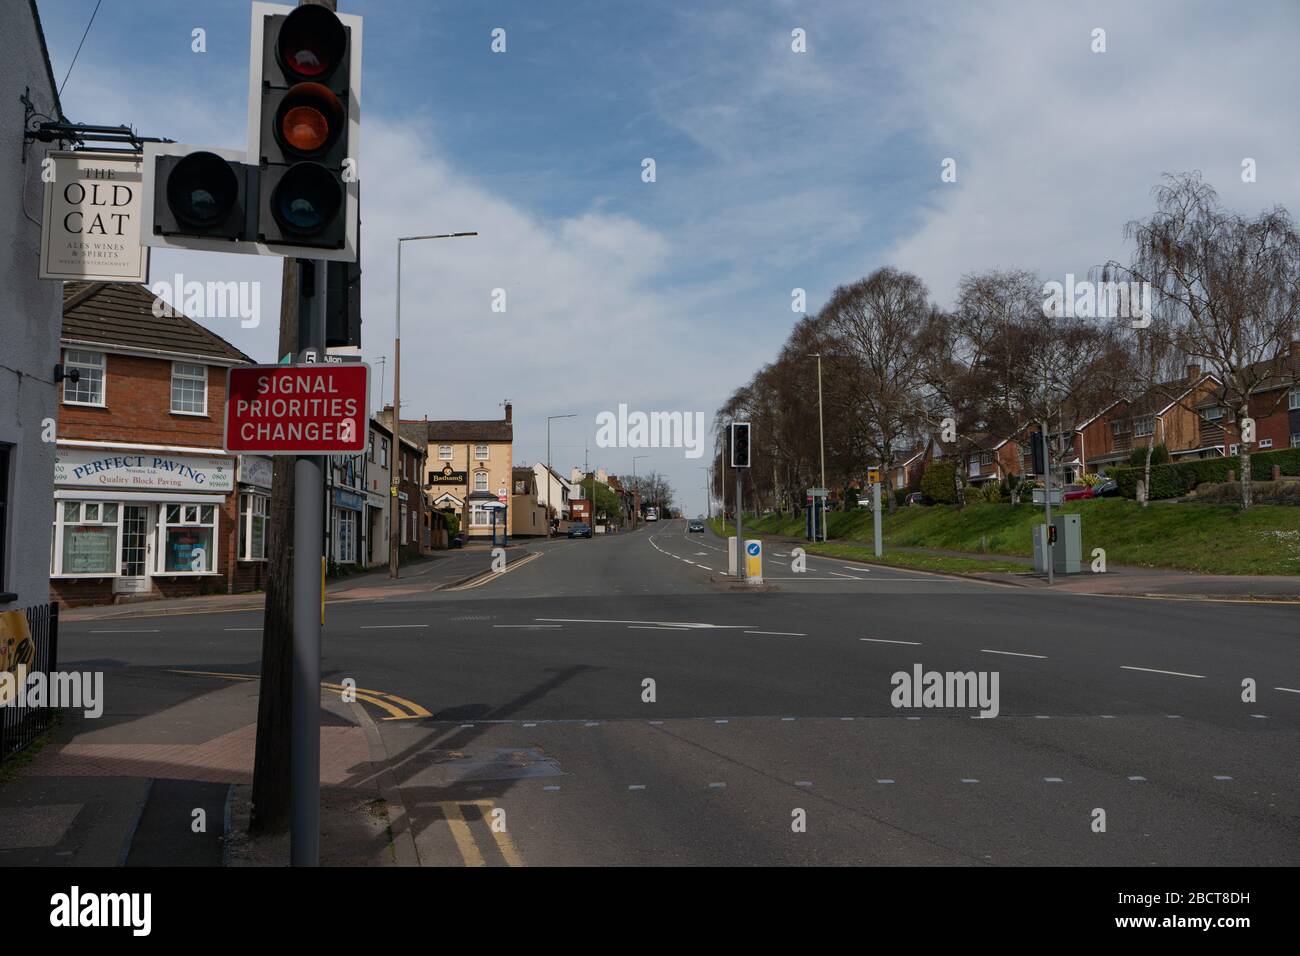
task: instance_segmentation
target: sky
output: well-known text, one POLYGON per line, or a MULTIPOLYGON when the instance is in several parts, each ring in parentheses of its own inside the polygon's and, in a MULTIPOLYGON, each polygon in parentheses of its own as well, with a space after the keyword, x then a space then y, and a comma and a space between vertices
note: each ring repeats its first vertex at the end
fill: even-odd
MULTIPOLYGON (((993 268, 1026 268, 1055 281, 1128 253, 1122 227, 1153 210, 1151 191, 1165 173, 1200 170, 1230 208, 1251 215, 1276 204, 1300 210, 1300 131, 1292 106, 1300 3, 1278 2, 1015 3, 727 2, 340 0, 339 11, 365 16, 360 146, 363 354, 373 365, 373 408, 391 400, 397 235, 477 231, 478 237, 404 245, 402 307, 403 418, 496 419, 513 402, 516 463, 546 460, 547 416, 577 414, 551 424, 551 457, 558 471, 586 462, 616 475, 657 470, 667 476, 686 515, 705 511, 705 463, 680 448, 599 448, 597 415, 618 410, 702 413, 710 426, 717 407, 778 351, 794 322, 792 290, 803 289, 813 314, 835 289, 887 264, 917 273, 940 305, 950 305, 962 274, 993 268), (492 311, 494 289, 505 289, 506 312, 492 311), (491 50, 496 28, 505 30, 505 52, 491 50), (1255 182, 1241 181, 1246 158, 1254 160, 1255 182), (655 182, 642 180, 646 158, 655 160, 655 182), (941 177, 946 159, 955 160, 955 182, 941 177)), ((249 0, 103 0, 74 66, 72 60, 97 0, 37 0, 53 64, 67 116, 78 122, 132 125, 140 134, 233 149, 246 146, 249 0), (192 51, 194 29, 204 30, 206 52, 192 51)), ((261 317, 252 329, 233 317, 204 323, 259 361, 275 361, 281 265, 274 257, 153 250, 150 279, 261 282, 261 317)))

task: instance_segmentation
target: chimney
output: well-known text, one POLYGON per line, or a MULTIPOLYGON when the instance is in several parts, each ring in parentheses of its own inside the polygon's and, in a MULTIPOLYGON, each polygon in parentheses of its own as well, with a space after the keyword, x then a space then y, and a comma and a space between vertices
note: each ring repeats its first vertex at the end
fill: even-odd
POLYGON ((508 422, 512 422, 512 404, 508 401, 504 403, 505 415, 504 421, 508 422))
POLYGON ((1190 381, 1192 381, 1199 378, 1201 374, 1201 366, 1198 364, 1188 364, 1186 367, 1186 378, 1190 381))

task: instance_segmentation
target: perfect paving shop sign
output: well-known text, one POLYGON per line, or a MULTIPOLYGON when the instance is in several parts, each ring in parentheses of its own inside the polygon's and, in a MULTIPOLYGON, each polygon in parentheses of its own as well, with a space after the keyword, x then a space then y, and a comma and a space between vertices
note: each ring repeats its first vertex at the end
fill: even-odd
POLYGON ((63 280, 99 280, 113 282, 146 282, 148 272, 148 254, 141 241, 141 209, 142 173, 140 156, 86 152, 54 152, 48 156, 42 173, 45 183, 39 278, 63 280))
POLYGON ((225 447, 226 451, 267 455, 309 455, 354 454, 364 452, 367 438, 369 367, 363 363, 336 364, 277 365, 232 367, 229 371, 225 423, 225 447))
POLYGON ((72 448, 61 448, 57 452, 55 466, 55 482, 58 486, 75 487, 214 492, 229 492, 234 488, 235 462, 226 458, 187 456, 133 451, 72 448))

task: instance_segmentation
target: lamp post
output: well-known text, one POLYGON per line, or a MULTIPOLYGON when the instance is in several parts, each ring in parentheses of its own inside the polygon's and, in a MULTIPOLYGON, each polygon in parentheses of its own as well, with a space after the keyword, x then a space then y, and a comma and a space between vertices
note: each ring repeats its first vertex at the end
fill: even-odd
POLYGON ((711 478, 712 470, 711 466, 697 466, 702 470, 706 471, 706 483, 705 487, 706 493, 706 520, 711 518, 711 478))
MULTIPOLYGON (((819 433, 821 488, 824 493, 821 497, 822 505, 822 541, 827 540, 826 518, 825 507, 826 499, 825 495, 826 490, 823 411, 821 359, 821 353, 812 353, 817 360, 819 433)), ((815 495, 814 500, 814 510, 817 506, 817 499, 815 495)), ((816 515, 814 511, 814 520, 816 515)))
POLYGON ((396 311, 394 350, 394 383, 393 420, 392 424, 394 457, 391 463, 390 508, 390 523, 389 573, 392 578, 398 578, 399 556, 398 546, 399 536, 398 526, 399 510, 399 483, 397 463, 401 460, 400 375, 400 315, 401 293, 401 255, 403 242, 478 236, 478 232, 457 232, 459 233, 401 237, 397 238, 397 266, 396 311))
POLYGON ((651 457, 650 455, 642 455, 638 456, 633 456, 632 462, 633 472, 633 484, 635 500, 633 519, 633 530, 637 529, 639 518, 640 494, 636 474, 636 462, 641 459, 651 457))
POLYGON ((547 508, 547 523, 548 539, 553 537, 553 527, 550 512, 553 506, 552 501, 552 490, 554 477, 551 468, 551 457, 550 424, 552 420, 576 417, 576 413, 557 415, 547 417, 547 508))

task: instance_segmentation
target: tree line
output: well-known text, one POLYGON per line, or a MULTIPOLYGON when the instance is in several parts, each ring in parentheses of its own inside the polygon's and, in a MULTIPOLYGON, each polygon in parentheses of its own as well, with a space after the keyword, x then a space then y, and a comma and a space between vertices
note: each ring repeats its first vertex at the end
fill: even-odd
MULTIPOLYGON (((1132 255, 1089 268, 1077 301, 1027 269, 995 269, 963 275, 950 309, 938 305, 919 276, 887 266, 834 290, 819 312, 798 319, 777 356, 732 393, 715 416, 714 493, 734 500, 733 477, 724 477, 726 425, 734 420, 753 423, 752 468, 746 477, 745 510, 801 509, 806 488, 821 483, 817 364, 820 358, 826 483, 831 488, 861 486, 868 465, 897 465, 933 436, 944 435, 945 449, 955 460, 956 499, 962 502, 969 454, 987 448, 989 437, 1022 440, 1026 425, 1046 422, 1048 434, 1064 433, 1119 399, 1159 393, 1167 404, 1184 400, 1175 385, 1193 364, 1218 377, 1216 400, 1243 422, 1262 386, 1296 374, 1289 347, 1300 335, 1300 236, 1286 208, 1277 205, 1251 218, 1226 209, 1199 172, 1166 175, 1153 192, 1155 209, 1123 228, 1132 255)), ((1251 505, 1250 435, 1241 440, 1242 507, 1251 505)), ((1154 432, 1146 441, 1148 474, 1156 443, 1154 432)), ((1060 467, 1059 449, 1049 446, 1049 467, 1060 467)))

